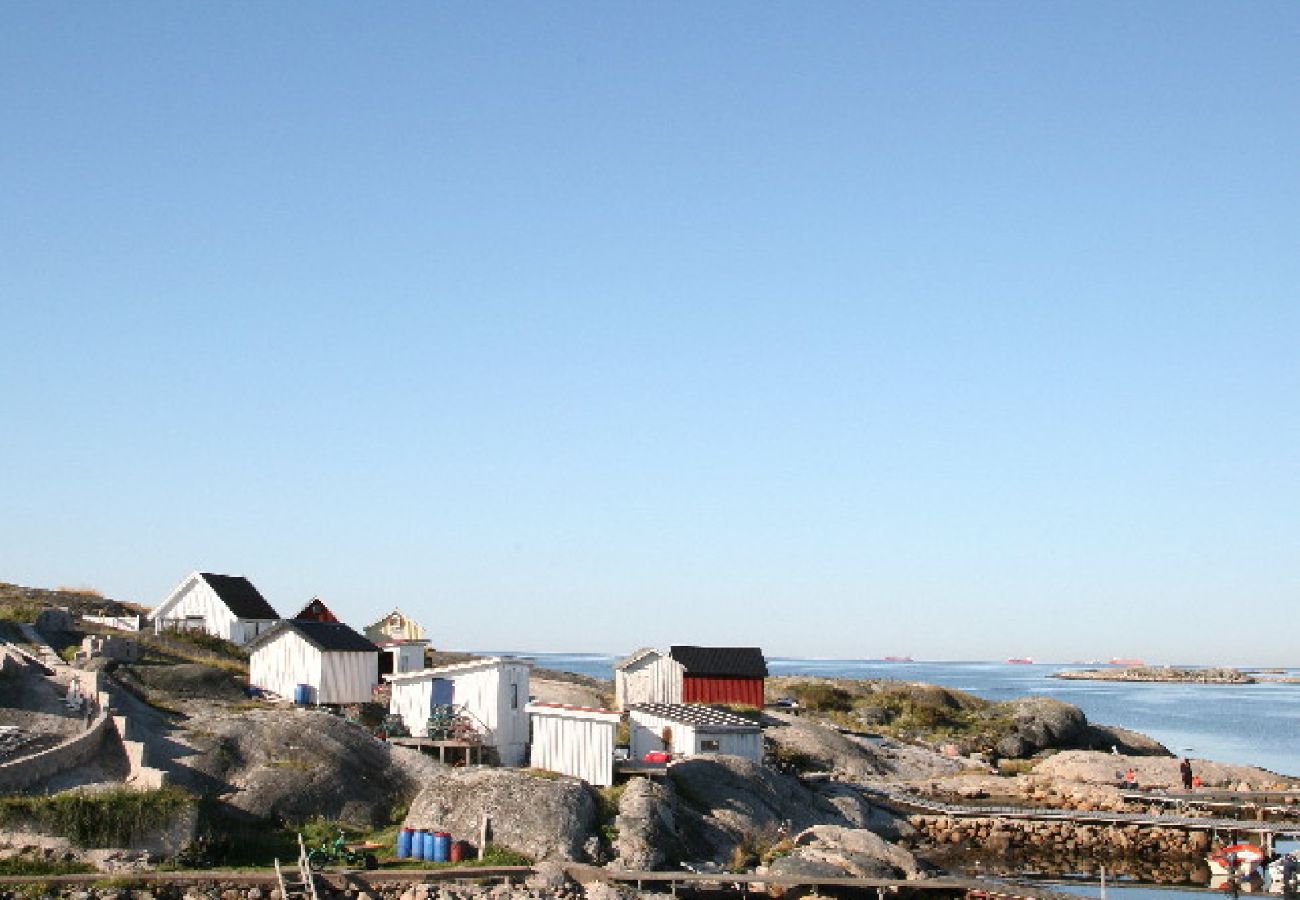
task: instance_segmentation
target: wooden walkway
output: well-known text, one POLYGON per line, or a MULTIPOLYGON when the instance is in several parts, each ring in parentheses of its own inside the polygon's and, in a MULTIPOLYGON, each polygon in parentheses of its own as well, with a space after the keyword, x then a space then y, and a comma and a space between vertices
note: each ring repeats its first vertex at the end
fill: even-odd
MULTIPOLYGON (((952 804, 881 786, 858 786, 863 792, 900 811, 973 818, 978 817, 1049 821, 1067 821, 1081 824, 1134 825, 1232 833, 1245 832, 1264 835, 1273 840, 1277 838, 1300 838, 1300 821, 1282 822, 1225 817, 1203 817, 1155 813, 1059 809, 1015 806, 952 804)), ((1155 798, 1147 795, 1144 800, 1150 801, 1155 798)))

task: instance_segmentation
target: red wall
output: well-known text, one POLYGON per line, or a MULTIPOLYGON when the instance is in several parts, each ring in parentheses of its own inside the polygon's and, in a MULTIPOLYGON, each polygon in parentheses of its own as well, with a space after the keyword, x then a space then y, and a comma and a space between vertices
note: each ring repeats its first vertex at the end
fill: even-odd
POLYGON ((763 693, 764 680, 760 678, 713 678, 688 676, 683 679, 683 703, 742 704, 762 708, 764 700, 763 693))

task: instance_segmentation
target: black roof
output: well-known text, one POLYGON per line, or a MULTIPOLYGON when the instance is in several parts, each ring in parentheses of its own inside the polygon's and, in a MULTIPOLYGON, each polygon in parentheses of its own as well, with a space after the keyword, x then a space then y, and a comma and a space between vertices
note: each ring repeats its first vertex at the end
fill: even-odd
POLYGON ((673 704, 648 703, 631 705, 628 709, 633 712, 642 712, 668 720, 709 729, 725 728, 730 729, 761 730, 761 723, 738 715, 727 710, 700 704, 673 704))
POLYGON ((279 632, 283 627, 295 630, 305 639, 323 651, 360 652, 380 652, 378 647, 346 624, 334 622, 321 622, 305 620, 284 620, 274 629, 259 636, 256 643, 260 644, 264 636, 279 632))
POLYGON ((278 619, 281 618, 248 579, 242 576, 232 576, 208 573, 200 573, 201 577, 205 580, 236 617, 248 619, 278 619))
POLYGON ((703 647, 675 645, 670 648, 670 658, 683 665, 686 676, 705 677, 761 678, 768 676, 768 672, 761 648, 751 647, 703 647))

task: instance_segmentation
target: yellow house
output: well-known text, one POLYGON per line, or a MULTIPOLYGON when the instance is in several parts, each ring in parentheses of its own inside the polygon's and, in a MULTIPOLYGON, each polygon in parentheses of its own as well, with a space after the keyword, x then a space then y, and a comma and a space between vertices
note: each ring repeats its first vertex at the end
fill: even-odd
POLYGON ((388 614, 364 629, 365 636, 371 641, 377 643, 388 641, 425 640, 425 629, 418 623, 399 610, 395 609, 388 614))

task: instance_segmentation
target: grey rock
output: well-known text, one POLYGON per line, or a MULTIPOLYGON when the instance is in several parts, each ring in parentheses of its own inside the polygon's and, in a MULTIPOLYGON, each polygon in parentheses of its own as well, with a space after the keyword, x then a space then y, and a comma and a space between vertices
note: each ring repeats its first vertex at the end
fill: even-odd
POLYGON ((407 827, 440 829, 477 843, 482 815, 491 815, 491 841, 537 859, 585 860, 584 843, 597 827, 597 809, 592 790, 581 781, 538 777, 519 770, 480 768, 449 770, 428 782, 412 803, 405 823, 407 827))
POLYGON ((678 863, 687 858, 687 850, 678 822, 679 815, 677 798, 671 788, 646 778, 633 778, 627 785, 622 795, 615 823, 618 833, 615 848, 619 864, 624 868, 636 870, 654 870, 678 863))
POLYGON ((1034 697, 1013 701, 1008 704, 1014 718, 1013 730, 997 742, 995 749, 1000 756, 1008 758, 1025 758, 1045 749, 1074 746, 1087 739, 1088 723, 1082 711, 1074 705, 1043 697, 1034 697))

